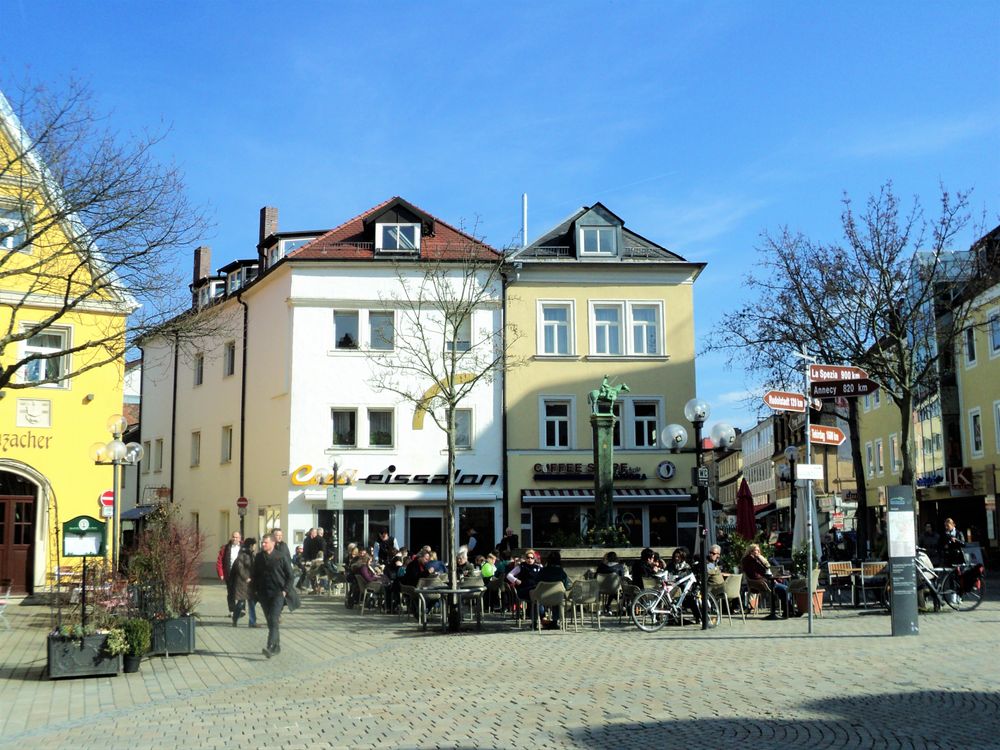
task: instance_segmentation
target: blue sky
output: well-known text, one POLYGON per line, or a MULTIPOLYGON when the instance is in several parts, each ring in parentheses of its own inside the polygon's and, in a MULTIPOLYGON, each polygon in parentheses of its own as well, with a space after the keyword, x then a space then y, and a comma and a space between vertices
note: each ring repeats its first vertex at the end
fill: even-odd
MULTIPOLYGON (((112 111, 114 125, 124 132, 168 124, 170 132, 158 155, 184 169, 192 199, 211 208, 213 265, 254 254, 259 207, 278 205, 283 229, 327 228, 396 193, 452 223, 474 224, 495 247, 514 242, 520 227, 520 194, 530 194, 529 236, 536 236, 581 205, 603 201, 632 229, 708 267, 695 287, 698 344, 723 314, 745 298, 741 282, 752 263, 759 233, 786 225, 822 240, 836 240, 842 192, 861 199, 891 178, 902 196, 920 195, 931 210, 941 181, 951 190, 974 188, 973 204, 1000 222, 1000 64, 996 55, 1000 2, 825 3, 537 2, 472 3, 48 2, 41 0, 0 0, 0 86, 29 74, 34 81, 60 83, 73 74, 90 82, 99 109, 112 111)), ((699 394, 713 405, 713 417, 746 427, 756 420, 738 401, 753 384, 717 356, 698 361, 699 394)))

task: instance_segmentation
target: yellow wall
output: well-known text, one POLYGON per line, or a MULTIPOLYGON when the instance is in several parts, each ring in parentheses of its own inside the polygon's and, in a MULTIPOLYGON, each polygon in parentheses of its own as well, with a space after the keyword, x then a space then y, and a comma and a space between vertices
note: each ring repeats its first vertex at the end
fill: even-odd
MULTIPOLYGON (((100 516, 98 495, 112 487, 112 467, 93 465, 88 448, 97 441, 106 442, 112 439, 106 428, 108 417, 123 410, 123 361, 93 369, 57 386, 3 389, 0 401, 0 471, 14 472, 31 480, 41 487, 36 498, 33 580, 35 586, 42 585, 58 560, 54 558, 56 525, 79 515, 100 516)), ((69 283, 69 270, 79 261, 62 227, 55 225, 34 244, 30 253, 14 253, 5 266, 5 273, 0 279, 0 293, 32 291, 32 298, 16 312, 15 329, 22 322, 38 322, 54 312, 45 296, 64 293, 68 282, 72 291, 89 280, 83 271, 69 283)), ((123 348, 125 315, 99 303, 60 318, 53 325, 69 329, 71 346, 111 334, 120 342, 115 348, 123 348)), ((0 184, 0 202, 9 207, 30 205, 34 213, 32 221, 37 230, 47 222, 47 210, 37 190, 9 182, 0 184)), ((6 361, 19 357, 22 344, 14 343, 0 355, 6 361)), ((71 371, 88 363, 88 353, 71 354, 71 371)), ((0 159, 8 159, 11 152, 0 128, 0 159)), ((0 308, 0 325, 4 331, 10 322, 10 308, 0 308)), ((73 564, 77 561, 64 560, 61 564, 73 564)))
POLYGON ((995 478, 991 481, 989 474, 995 475, 996 469, 1000 464, 1000 369, 1000 348, 993 350, 989 321, 990 317, 1000 317, 1000 284, 993 287, 979 298, 970 321, 976 346, 975 364, 970 366, 964 350, 958 359, 963 457, 963 465, 973 467, 974 494, 995 494, 995 478), (976 453, 973 449, 972 428, 970 412, 979 409, 982 441, 982 452, 976 453))
MULTIPOLYGON (((869 399, 870 407, 865 409, 863 399, 859 398, 859 431, 861 438, 862 461, 864 466, 868 506, 884 505, 884 487, 899 484, 902 468, 901 422, 899 409, 885 392, 880 392, 879 397, 879 405, 875 406, 874 399, 869 399), (897 446, 897 464, 894 471, 891 456, 891 441, 894 435, 897 446), (867 451, 869 443, 873 453, 872 470, 868 468, 867 451), (882 470, 878 469, 878 452, 877 447, 880 440, 882 448, 882 470)), ((911 446, 913 438, 911 427, 911 446)))

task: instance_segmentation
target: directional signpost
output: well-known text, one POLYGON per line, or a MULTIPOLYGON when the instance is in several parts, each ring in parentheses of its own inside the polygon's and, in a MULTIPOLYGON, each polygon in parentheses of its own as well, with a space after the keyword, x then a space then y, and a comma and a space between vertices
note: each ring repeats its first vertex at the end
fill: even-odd
POLYGON ((838 446, 842 444, 846 439, 845 434, 839 429, 835 427, 823 425, 810 425, 810 431, 809 438, 812 443, 827 445, 838 446))
POLYGON ((832 381, 859 380, 868 378, 868 373, 858 367, 820 364, 812 364, 809 368, 809 377, 810 381, 832 381))
POLYGON ((807 400, 802 394, 772 390, 765 394, 763 398, 765 404, 775 410, 796 412, 803 413, 806 411, 807 400))
POLYGON ((855 397, 872 394, 879 389, 879 385, 870 379, 863 379, 857 379, 838 381, 815 382, 811 384, 811 396, 818 398, 855 397))

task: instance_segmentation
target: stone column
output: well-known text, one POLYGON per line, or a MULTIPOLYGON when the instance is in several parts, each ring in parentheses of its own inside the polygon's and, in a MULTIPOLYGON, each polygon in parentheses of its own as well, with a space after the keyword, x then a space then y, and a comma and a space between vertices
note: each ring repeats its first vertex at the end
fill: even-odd
POLYGON ((595 503, 595 528, 610 528, 614 522, 613 501, 613 442, 614 426, 617 420, 611 411, 611 401, 597 401, 596 413, 591 415, 591 420, 593 435, 593 448, 595 503))

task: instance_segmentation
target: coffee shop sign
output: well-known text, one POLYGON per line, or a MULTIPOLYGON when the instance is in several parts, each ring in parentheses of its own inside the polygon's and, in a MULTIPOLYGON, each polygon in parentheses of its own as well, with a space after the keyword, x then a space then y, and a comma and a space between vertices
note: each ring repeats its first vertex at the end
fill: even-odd
MULTIPOLYGON (((448 474, 416 474, 396 473, 395 465, 390 465, 386 472, 368 475, 359 479, 357 470, 340 470, 336 476, 336 485, 343 486, 361 484, 370 485, 447 485, 448 474)), ((293 486, 333 486, 335 480, 334 473, 323 471, 315 471, 311 465, 306 464, 299 467, 291 473, 290 481, 293 486)), ((495 486, 499 480, 499 474, 470 474, 455 470, 455 484, 465 486, 495 486)))

